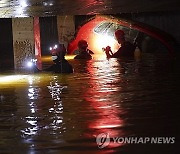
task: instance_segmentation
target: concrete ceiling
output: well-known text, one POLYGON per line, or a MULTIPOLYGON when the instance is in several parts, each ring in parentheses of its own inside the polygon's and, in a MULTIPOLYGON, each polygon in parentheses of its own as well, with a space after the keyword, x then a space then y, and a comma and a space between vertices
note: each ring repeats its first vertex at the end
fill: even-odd
POLYGON ((167 11, 180 11, 180 1, 178 0, 123 0, 0 0, 0 18, 10 18, 19 17, 40 16, 62 15, 83 15, 104 14, 109 14, 130 13, 146 12, 167 11))

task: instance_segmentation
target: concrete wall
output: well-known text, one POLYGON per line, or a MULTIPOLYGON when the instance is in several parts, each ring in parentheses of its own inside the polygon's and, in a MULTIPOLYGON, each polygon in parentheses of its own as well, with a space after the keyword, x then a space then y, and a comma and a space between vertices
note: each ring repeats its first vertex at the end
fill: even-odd
POLYGON ((19 69, 24 67, 27 60, 32 58, 33 56, 34 58, 34 41, 33 24, 33 18, 13 18, 12 21, 13 39, 14 58, 14 63, 15 69, 19 69))
POLYGON ((74 37, 75 31, 75 27, 74 16, 66 15, 68 16, 57 16, 57 20, 58 36, 59 42, 64 44, 65 46, 66 48, 67 46, 69 41, 70 42, 74 37))

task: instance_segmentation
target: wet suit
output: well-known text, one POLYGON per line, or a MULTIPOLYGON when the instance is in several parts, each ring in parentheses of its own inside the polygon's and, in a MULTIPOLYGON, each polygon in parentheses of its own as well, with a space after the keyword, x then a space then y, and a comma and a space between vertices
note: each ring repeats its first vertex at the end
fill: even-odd
POLYGON ((57 62, 48 68, 42 71, 45 71, 57 73, 73 73, 73 69, 71 65, 69 64, 67 60, 63 59, 63 60, 57 62))
POLYGON ((112 58, 129 57, 130 59, 130 57, 134 57, 135 46, 129 42, 127 41, 125 42, 124 42, 117 52, 110 56, 112 58))
POLYGON ((60 60, 54 60, 54 64, 50 66, 50 67, 43 70, 39 70, 35 65, 33 68, 34 73, 42 72, 46 72, 61 73, 73 73, 73 68, 68 62, 66 59, 61 59, 63 60, 58 61, 60 60))
POLYGON ((88 59, 88 60, 92 59, 92 56, 90 55, 91 54, 86 51, 82 51, 81 53, 74 57, 74 59, 88 59))

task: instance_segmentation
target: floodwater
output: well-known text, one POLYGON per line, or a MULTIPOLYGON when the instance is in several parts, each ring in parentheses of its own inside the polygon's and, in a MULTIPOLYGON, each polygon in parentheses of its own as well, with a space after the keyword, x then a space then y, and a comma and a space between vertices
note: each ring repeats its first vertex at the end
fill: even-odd
POLYGON ((170 59, 168 55, 154 55, 148 54, 143 56, 142 60, 138 62, 131 60, 123 60, 98 58, 88 61, 82 61, 70 59, 69 62, 73 65, 75 73, 71 74, 59 74, 43 73, 39 74, 19 73, 1 73, 0 78, 0 153, 12 154, 31 154, 50 153, 54 154, 67 153, 90 153, 94 154, 109 153, 130 153, 177 154, 179 150, 178 146, 179 142, 180 100, 179 96, 180 76, 180 59, 170 59), (137 137, 141 138, 150 137, 166 137, 173 138, 173 142, 167 143, 160 141, 157 143, 124 143, 120 142, 114 143, 113 140, 116 137, 137 137), (108 134, 110 138, 110 144, 103 148, 105 144, 102 138, 102 144, 97 145, 96 140, 96 136, 102 133, 108 134))

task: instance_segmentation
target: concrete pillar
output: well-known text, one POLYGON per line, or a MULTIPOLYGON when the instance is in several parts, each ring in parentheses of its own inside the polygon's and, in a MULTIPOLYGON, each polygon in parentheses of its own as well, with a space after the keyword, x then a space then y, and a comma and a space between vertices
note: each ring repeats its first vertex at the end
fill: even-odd
POLYGON ((34 58, 34 41, 33 24, 33 18, 13 18, 12 21, 13 39, 14 57, 14 63, 15 69, 19 69, 24 68, 28 59, 34 58))
POLYGON ((74 16, 70 15, 65 15, 67 16, 57 16, 57 24, 58 34, 58 38, 59 42, 64 44, 67 49, 67 47, 68 43, 74 38, 75 30, 74 16))

